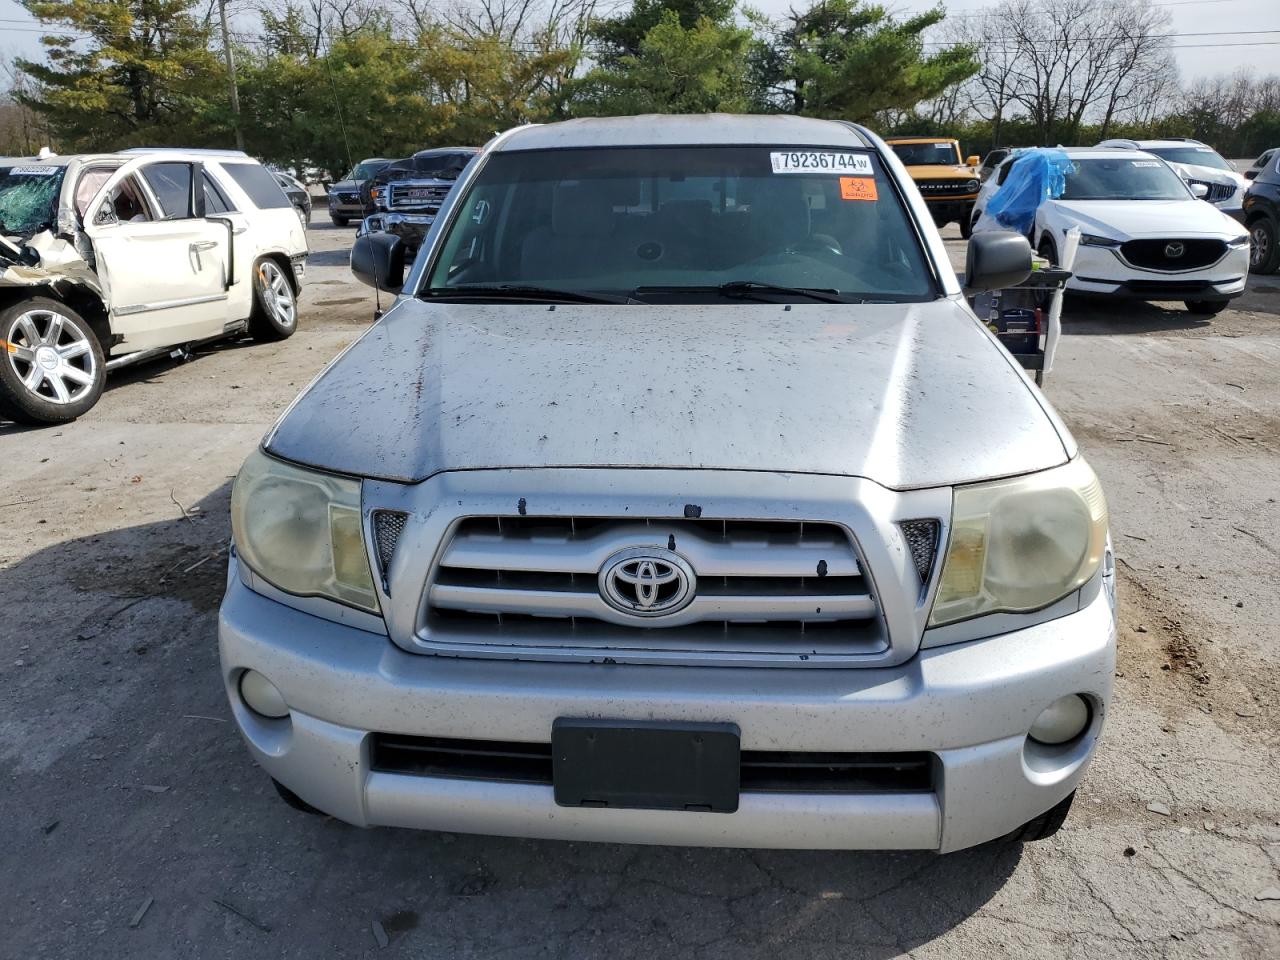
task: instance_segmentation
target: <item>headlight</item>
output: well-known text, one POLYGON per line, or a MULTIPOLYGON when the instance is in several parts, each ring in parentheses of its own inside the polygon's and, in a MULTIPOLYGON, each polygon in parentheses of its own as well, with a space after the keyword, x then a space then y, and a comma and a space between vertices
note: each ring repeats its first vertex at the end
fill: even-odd
POLYGON ((1244 249, 1250 247, 1251 243, 1251 239, 1249 235, 1229 240, 1227 244, 1229 248, 1236 249, 1244 249))
POLYGON ((1098 479, 1082 456, 1065 466, 1018 478, 955 488, 951 532, 929 625, 936 626, 997 612, 1021 613, 1042 609, 1083 586, 1097 572, 1104 554, 1108 522, 1106 503, 1098 479))
POLYGON ((258 575, 278 589, 302 596, 322 596, 373 613, 380 612, 362 531, 359 481, 307 470, 272 459, 258 449, 247 459, 234 483, 231 506, 233 536, 241 560, 258 575))
POLYGON ((1082 234, 1080 241, 1083 245, 1114 248, 1121 246, 1121 241, 1098 235, 1082 234))

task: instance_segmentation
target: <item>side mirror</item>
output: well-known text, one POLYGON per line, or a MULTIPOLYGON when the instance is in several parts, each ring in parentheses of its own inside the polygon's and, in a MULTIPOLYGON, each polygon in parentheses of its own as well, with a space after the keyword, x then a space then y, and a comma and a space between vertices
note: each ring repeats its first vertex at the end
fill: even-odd
POLYGON ((1190 183, 1188 185, 1194 197, 1198 199, 1204 199, 1208 196, 1209 189, 1204 183, 1190 183))
POLYGON ((405 269, 405 246, 399 237, 385 233, 370 233, 358 238, 352 247, 350 262, 352 272, 360 281, 383 291, 398 293, 403 286, 405 269))
POLYGON ((981 157, 975 155, 971 155, 966 159, 966 164, 971 167, 977 167, 981 165, 981 157))
POLYGON ((1032 250, 1025 236, 1009 231, 976 232, 968 242, 965 284, 965 292, 970 294, 1007 288, 1019 284, 1030 275, 1032 268, 1032 250))
POLYGON ((1249 169, 1244 172, 1243 177, 1244 175, 1245 179, 1252 180, 1256 179, 1259 171, 1255 169, 1249 169))

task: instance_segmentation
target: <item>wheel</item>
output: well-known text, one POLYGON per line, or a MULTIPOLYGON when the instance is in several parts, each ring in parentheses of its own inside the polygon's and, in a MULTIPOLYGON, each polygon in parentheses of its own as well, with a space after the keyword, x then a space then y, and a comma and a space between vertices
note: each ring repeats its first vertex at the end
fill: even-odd
POLYGON ((1250 255, 1250 271, 1259 274, 1271 274, 1280 269, 1280 243, 1277 234, 1277 224, 1264 215, 1249 225, 1251 246, 1250 255))
POLYGON ((1188 311, 1194 314, 1205 316, 1213 316, 1219 313, 1227 307, 1228 303, 1223 301, 1188 300, 1183 302, 1188 311))
POLYGON ((1025 843, 1046 839, 1057 833, 1063 825, 1067 817, 1075 795, 1075 790, 1069 795, 1048 811, 1022 825, 1003 838, 1007 842, 1025 843))
POLYGON ((277 262, 270 259, 264 259, 255 264, 253 282, 254 304, 249 323, 249 333, 258 342, 282 341, 292 335, 296 328, 297 316, 297 302, 291 281, 277 262))
POLYGON ((99 339, 86 320, 65 304, 42 297, 34 297, 15 304, 0 312, 0 339, 5 355, 0 360, 0 414, 19 422, 34 424, 56 424, 75 420, 95 405, 103 390, 105 379, 105 358, 99 339))
POLYGON ((972 209, 959 219, 960 232, 962 239, 970 239, 974 225, 977 219, 974 215, 972 209))
POLYGON ((331 215, 331 220, 334 225, 338 227, 346 227, 349 223, 349 218, 343 216, 331 215))
POLYGON ((306 814, 324 816, 323 812, 309 804, 274 778, 270 779, 279 796, 287 805, 293 809, 306 814))

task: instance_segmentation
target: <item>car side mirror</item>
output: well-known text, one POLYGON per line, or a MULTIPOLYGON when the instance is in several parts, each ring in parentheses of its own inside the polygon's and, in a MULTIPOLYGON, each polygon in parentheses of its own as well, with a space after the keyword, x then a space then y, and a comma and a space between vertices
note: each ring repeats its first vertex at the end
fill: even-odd
POLYGON ((1250 169, 1245 171, 1243 175, 1245 179, 1252 180, 1256 179, 1258 174, 1258 170, 1250 169))
POLYGON ((398 293, 403 286, 405 269, 405 246, 399 237, 385 233, 370 233, 356 239, 352 247, 350 262, 352 272, 360 281, 383 291, 398 293))
POLYGON ((975 155, 967 157, 966 164, 971 167, 978 167, 981 163, 981 157, 975 155))
POLYGON ((1204 183, 1190 183, 1188 185, 1194 197, 1198 199, 1204 199, 1208 196, 1209 189, 1204 183))
POLYGON ((970 295, 982 292, 1015 286, 1029 277, 1032 269, 1032 250, 1025 236, 1009 231, 990 231, 974 233, 968 244, 965 283, 965 292, 970 295))

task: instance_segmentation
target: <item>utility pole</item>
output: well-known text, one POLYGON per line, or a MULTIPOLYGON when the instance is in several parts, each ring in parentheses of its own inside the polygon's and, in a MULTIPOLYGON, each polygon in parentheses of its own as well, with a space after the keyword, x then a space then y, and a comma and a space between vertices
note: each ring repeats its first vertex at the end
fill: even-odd
POLYGON ((230 40, 226 8, 228 0, 219 0, 222 38, 230 88, 230 96, 237 149, 244 150, 244 145, 234 59, 230 40))

